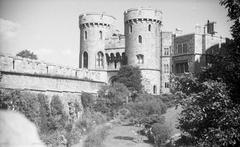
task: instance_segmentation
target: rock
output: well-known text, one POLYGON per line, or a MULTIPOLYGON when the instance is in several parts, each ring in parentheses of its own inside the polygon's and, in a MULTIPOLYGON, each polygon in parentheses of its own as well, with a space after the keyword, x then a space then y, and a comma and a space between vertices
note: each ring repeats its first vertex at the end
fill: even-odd
POLYGON ((0 110, 0 146, 3 147, 45 147, 45 146, 39 137, 36 126, 25 117, 24 115, 14 111, 10 111, 0 110))

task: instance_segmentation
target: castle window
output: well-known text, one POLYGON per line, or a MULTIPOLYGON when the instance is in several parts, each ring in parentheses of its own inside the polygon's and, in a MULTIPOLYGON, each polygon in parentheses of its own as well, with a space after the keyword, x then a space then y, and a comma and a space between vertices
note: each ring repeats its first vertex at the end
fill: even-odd
POLYGON ((86 52, 84 52, 83 57, 83 66, 84 68, 88 68, 88 53, 86 52))
POLYGON ((178 44, 177 47, 178 54, 182 54, 183 50, 182 48, 182 44, 178 44))
POLYGON ((164 64, 164 73, 169 73, 169 65, 168 64, 164 64))
POLYGON ((129 25, 129 33, 133 32, 132 31, 132 25, 129 25))
POLYGON ((176 73, 182 73, 190 71, 188 69, 188 63, 186 62, 182 62, 184 63, 177 63, 176 66, 176 73))
POLYGON ((139 64, 143 64, 144 62, 144 56, 142 54, 138 54, 137 57, 137 63, 139 64))
POLYGON ((183 53, 187 53, 187 44, 185 42, 183 45, 183 53))
POLYGON ((164 55, 169 55, 169 48, 164 48, 164 55))
POLYGON ((140 34, 138 37, 138 42, 141 43, 142 43, 142 36, 140 34))
POLYGON ((148 31, 151 31, 151 25, 149 23, 148 27, 148 31))
POLYGON ((99 36, 102 41, 103 37, 102 31, 99 31, 99 35, 101 36, 99 36))
POLYGON ((98 52, 97 55, 97 66, 101 68, 103 68, 103 64, 104 66, 103 62, 104 56, 102 52, 98 52))
POLYGON ((87 31, 85 31, 84 34, 84 38, 86 41, 87 37, 87 31))
POLYGON ((171 85, 167 82, 165 82, 165 88, 169 88, 170 86, 171 85))
POLYGON ((156 94, 156 85, 154 85, 153 88, 153 94, 156 94))

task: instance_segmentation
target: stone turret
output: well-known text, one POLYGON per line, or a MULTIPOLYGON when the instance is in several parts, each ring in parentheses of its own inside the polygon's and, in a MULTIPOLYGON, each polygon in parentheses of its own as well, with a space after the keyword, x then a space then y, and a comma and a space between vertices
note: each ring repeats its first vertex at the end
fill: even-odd
POLYGON ((155 94, 159 94, 160 90, 160 51, 160 46, 161 38, 160 36, 162 20, 162 11, 149 8, 140 8, 138 9, 130 9, 124 12, 125 30, 125 34, 126 40, 125 44, 126 50, 126 54, 128 58, 128 65, 139 66, 142 73, 144 85, 145 85, 145 90, 151 93, 155 94))
POLYGON ((93 70, 103 70, 107 69, 107 67, 104 48, 105 48, 105 38, 109 37, 113 23, 115 22, 115 18, 109 15, 96 13, 89 13, 85 14, 79 16, 80 39, 80 45, 79 64, 79 68, 85 68, 93 70))

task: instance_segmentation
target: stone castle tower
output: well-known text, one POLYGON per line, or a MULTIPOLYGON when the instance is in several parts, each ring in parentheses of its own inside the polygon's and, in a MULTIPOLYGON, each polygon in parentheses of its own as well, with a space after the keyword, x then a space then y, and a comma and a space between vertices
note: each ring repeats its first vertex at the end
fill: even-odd
POLYGON ((104 55, 105 53, 105 38, 109 38, 108 37, 111 33, 111 29, 113 22, 114 24, 115 18, 113 17, 105 14, 91 13, 87 13, 89 14, 84 14, 79 16, 80 37, 80 45, 79 64, 79 68, 86 68, 92 70, 103 70, 107 69, 106 59, 104 55))
POLYGON ((146 90, 154 94, 159 94, 160 80, 160 43, 161 39, 160 37, 162 18, 162 13, 161 11, 148 8, 141 8, 139 9, 129 9, 124 13, 125 31, 126 42, 125 43, 125 51, 128 58, 128 65, 139 66, 142 73, 144 85, 146 90))
POLYGON ((113 25, 115 21, 114 17, 104 14, 91 13, 80 15, 79 19, 80 35, 80 44, 79 67, 97 71, 107 71, 107 82, 111 82, 112 77, 115 75, 121 66, 126 64, 127 60, 127 65, 138 66, 141 71, 143 78, 143 83, 145 91, 154 94, 166 93, 169 92, 169 87, 166 87, 166 83, 169 83, 169 77, 171 65, 170 49, 172 45, 172 33, 161 31, 162 19, 162 12, 159 10, 148 8, 140 8, 138 9, 129 9, 124 12, 124 26, 125 30, 124 34, 119 34, 117 30, 115 30, 113 25), (168 56, 163 56, 165 48, 169 49, 168 56))

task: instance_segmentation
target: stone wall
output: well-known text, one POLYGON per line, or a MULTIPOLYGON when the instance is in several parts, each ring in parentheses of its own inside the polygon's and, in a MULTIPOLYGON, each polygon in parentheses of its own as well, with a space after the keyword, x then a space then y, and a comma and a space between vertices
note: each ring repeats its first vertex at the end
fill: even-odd
POLYGON ((0 71, 3 72, 3 71, 8 72, 18 73, 31 74, 40 76, 48 76, 55 77, 53 76, 78 79, 82 79, 100 82, 107 82, 107 75, 106 71, 96 71, 84 69, 78 69, 67 67, 55 65, 50 64, 42 62, 36 60, 32 60, 19 57, 13 57, 0 55, 0 71))
POLYGON ((42 91, 46 92, 49 91, 62 93, 61 92, 79 93, 83 92, 94 93, 96 94, 100 87, 106 84, 107 80, 107 72, 101 71, 91 71, 84 69, 77 69, 66 67, 53 65, 38 61, 20 58, 18 57, 12 57, 0 56, 0 71, 1 75, 0 84, 0 88, 15 89, 27 90, 38 91, 42 91))

